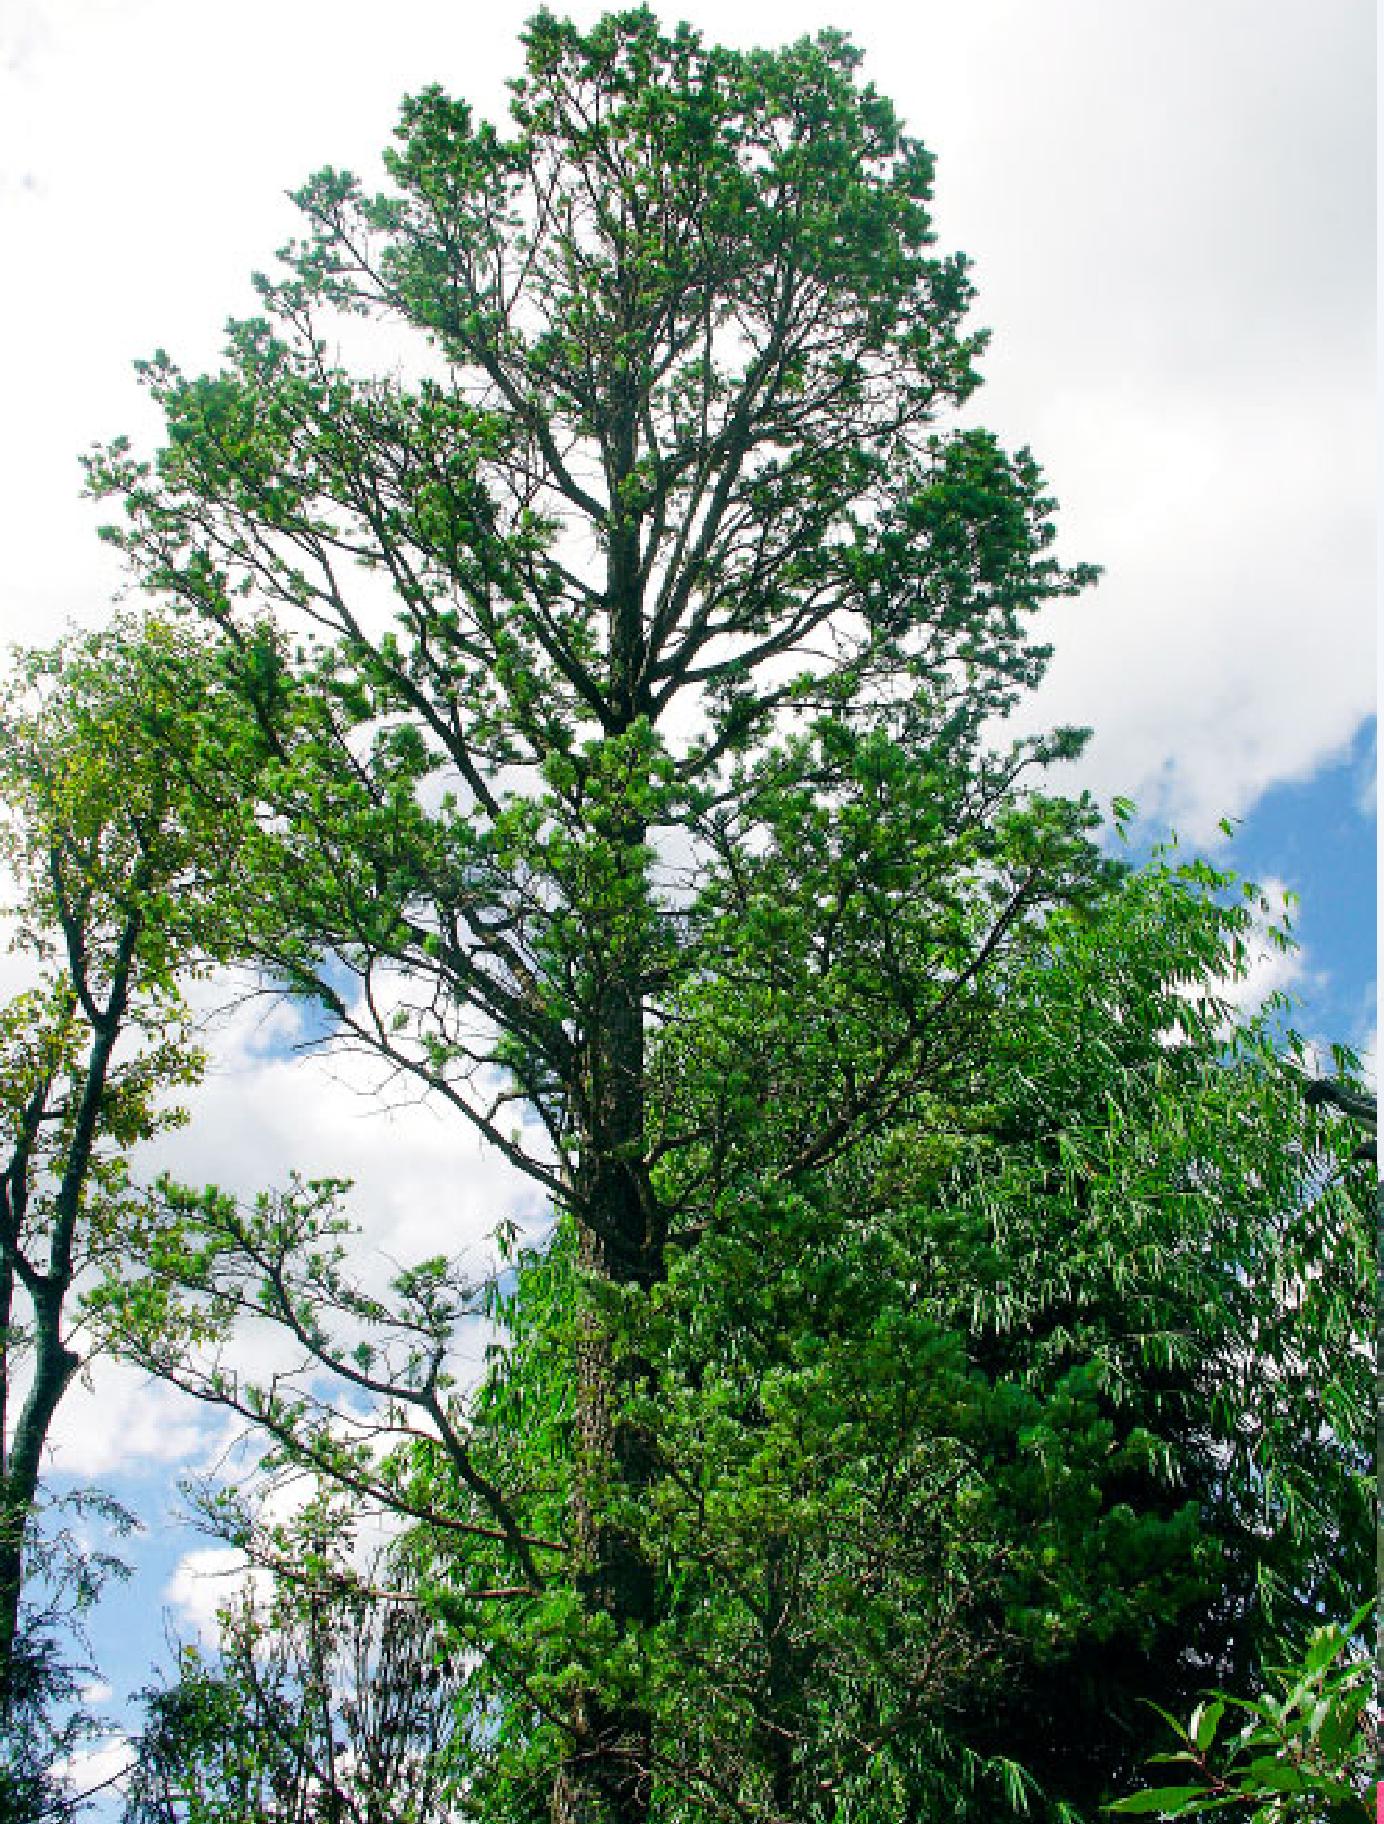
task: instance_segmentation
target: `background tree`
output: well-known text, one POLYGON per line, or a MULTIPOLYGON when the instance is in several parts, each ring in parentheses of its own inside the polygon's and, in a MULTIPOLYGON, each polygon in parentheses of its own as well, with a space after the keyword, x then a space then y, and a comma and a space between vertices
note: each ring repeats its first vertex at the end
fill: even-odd
POLYGON ((59 1404, 74 1376, 102 1345, 79 1295, 123 1248, 136 1205, 128 1168, 131 1149, 184 1117, 165 1097, 195 1080, 201 1066, 178 985, 216 945, 204 882, 207 829, 158 751, 158 729, 174 708, 160 690, 173 635, 127 624, 21 660, 4 696, 0 766, 0 849, 15 886, 13 946, 23 956, 33 982, 0 1010, 0 1106, 4 1151, 0 1183, 0 1715, 17 1687, 27 1543, 36 1513, 42 1458, 59 1404))
MULTIPOLYGON (((685 1229, 674 1163, 719 1155, 701 1120, 687 1128, 649 1073, 649 1037, 723 957, 724 898, 770 840, 798 944, 774 1029, 801 1028, 813 1082, 774 1154, 785 1187, 850 1151, 960 1056, 989 1004, 984 979, 1044 903, 1080 892, 1092 871, 1086 810, 1023 793, 1018 774, 1072 739, 988 755, 981 732, 1043 669, 1023 616, 1086 579, 1051 558, 1051 509, 1035 465, 982 432, 934 428, 975 386, 965 262, 931 252, 931 159, 856 73, 858 54, 836 33, 771 53, 725 51, 636 10, 582 31, 543 12, 529 26, 508 138, 435 89, 406 102, 385 197, 327 170, 299 193, 309 235, 260 286, 264 315, 234 325, 223 372, 189 380, 162 354, 144 369, 169 435, 153 467, 118 445, 91 464, 95 491, 124 497, 122 544, 147 584, 220 628, 243 715, 202 744, 263 812, 261 955, 354 1035, 443 1095, 570 1217, 579 1267, 580 1340, 572 1359, 576 1462, 558 1577, 572 1604, 558 1636, 569 1664, 554 1818, 640 1820, 651 1803, 653 1725, 639 1672, 659 1624, 659 1582, 642 1544, 653 1466, 632 1406, 654 1385, 648 1346, 614 1321, 618 1304, 664 1280, 669 1236, 685 1229), (412 335, 375 374, 355 378, 327 352, 342 312, 412 335), (810 837, 807 874, 794 877, 790 818, 810 837), (806 880, 836 885, 812 922, 806 880)), ((505 1503, 488 1502, 490 1524, 517 1538, 505 1503)))
POLYGON ((83 1795, 74 1793, 64 1768, 85 1744, 107 1732, 82 1689, 92 1677, 83 1619, 110 1579, 128 1576, 129 1566, 109 1552, 93 1549, 78 1522, 95 1519, 119 1536, 132 1528, 134 1518, 98 1491, 85 1490, 45 1504, 45 1512, 32 1518, 25 1542, 25 1596, 20 1625, 11 1643, 6 1670, 6 1705, 0 1737, 0 1816, 9 1824, 32 1824, 79 1815, 83 1795), (62 1513, 67 1524, 55 1524, 55 1513, 62 1513))
POLYGON ((460 1674, 434 1624, 419 1606, 404 1554, 384 1548, 369 1553, 358 1547, 358 1528, 346 1506, 330 1496, 310 1501, 291 1523, 257 1534, 258 1577, 240 1597, 220 1610, 216 1650, 187 1646, 179 1654, 176 1679, 143 1693, 147 1722, 136 1740, 124 1814, 129 1824, 374 1824, 438 1824, 457 1815, 450 1742, 461 1726, 460 1674))

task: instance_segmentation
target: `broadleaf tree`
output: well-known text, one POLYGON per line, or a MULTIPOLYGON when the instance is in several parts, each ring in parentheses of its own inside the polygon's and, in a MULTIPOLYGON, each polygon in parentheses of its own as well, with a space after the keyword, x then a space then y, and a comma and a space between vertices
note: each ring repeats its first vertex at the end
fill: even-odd
MULTIPOLYGON (((751 989, 764 946, 745 918, 743 967, 693 985, 652 1050, 653 1077, 706 1112, 736 1068, 773 1078, 773 1100, 748 1095, 701 1126, 725 1141, 717 1171, 703 1155, 660 1166, 664 1194, 701 1217, 669 1245, 667 1276, 645 1294, 592 1286, 569 1215, 498 1300, 506 1342, 473 1399, 449 1383, 465 1318, 485 1296, 442 1258, 400 1275, 390 1296, 367 1295, 347 1270, 341 1186, 302 1186, 247 1211, 223 1195, 161 1190, 178 1208, 145 1262, 134 1348, 160 1373, 258 1423, 288 1463, 405 1521, 417 1593, 468 1670, 452 1760, 469 1816, 534 1824, 571 1735, 563 1706, 575 1674, 644 1705, 654 1812, 660 1820, 1035 1815, 1084 1820, 1132 1785, 1166 1711, 1215 1678, 1245 1702, 1323 1614, 1348 1615, 1369 1575, 1370 1192, 1353 1125, 1309 1077, 1278 1002, 1249 1018, 1233 1008, 1269 908, 1226 873, 1171 857, 1047 915, 1032 947, 1008 955, 984 1032, 943 1093, 932 1083, 865 1144, 786 1184, 780 1166, 804 1116, 792 1098, 803 1042, 751 989), (600 1636, 558 1569, 582 1464, 575 1421, 587 1301, 599 1296, 615 1342, 649 1364, 628 1416, 639 1426, 651 1474, 621 1517, 657 1577, 657 1623, 638 1638, 600 1636), (238 1365, 234 1321, 245 1310, 273 1316, 304 1352, 302 1370, 258 1389, 238 1365), (168 1344, 154 1350, 149 1286, 166 1302, 168 1344), (342 1392, 381 1402, 342 1432, 342 1392), (486 1521, 485 1491, 503 1492, 514 1533, 486 1521), (198 1364, 181 1341, 194 1328, 221 1346, 198 1364), (672 1089, 664 1042, 684 1060, 672 1089)), ((242 1498, 223 1491, 206 1511, 216 1530, 257 1558, 284 1558, 242 1498)))
MULTIPOLYGON (((640 1408, 659 1476, 641 1528, 666 1598, 656 1647, 637 1666, 658 1718, 659 1817, 1094 1816, 1158 1741, 1157 1705, 1189 1703, 1212 1669, 1249 1700, 1285 1636, 1298 1641, 1322 1614, 1349 1616, 1369 1575, 1370 1196, 1350 1123, 1322 1115, 1278 1003, 1249 1018, 1234 1008, 1269 903, 1207 864, 1160 857, 1079 907, 1052 912, 1035 947, 1010 959, 986 1032, 947 1097, 923 1093, 865 1147, 785 1189, 761 1111, 750 1116, 733 1200, 710 1193, 702 1239, 672 1249, 668 1278, 631 1320, 658 1362, 658 1385, 640 1408)), ((571 1477, 575 1251, 569 1232, 525 1262, 501 1358, 475 1415, 485 1469, 526 1494, 526 1523, 542 1531, 559 1523, 571 1477)), ((480 1756, 480 1816, 532 1818, 525 1794, 552 1747, 543 1685, 519 1696, 484 1658, 474 1678, 479 1710, 508 1695, 508 1753, 480 1756)), ((764 1010, 736 976, 692 1012, 724 1064, 797 1060, 797 1032, 765 1030, 764 1010)), ((439 1586, 458 1585, 456 1541, 433 1533, 439 1586)), ((718 1095, 721 1075, 685 1073, 683 1094, 718 1095)))
POLYGON ((117 1538, 138 1525, 136 1518, 97 1488, 54 1490, 45 1467, 60 1407, 78 1373, 96 1373, 113 1340, 91 1299, 102 1279, 149 1241, 147 1200, 136 1189, 135 1157, 142 1146, 185 1118, 177 1096, 200 1078, 203 1059, 184 992, 190 980, 228 952, 225 881, 234 878, 236 816, 196 794, 164 750, 162 738, 197 667, 191 644, 166 622, 120 616, 101 633, 71 634, 51 649, 16 654, 0 702, 0 844, 11 979, 20 984, 0 1008, 0 1745, 0 1810, 18 1819, 66 1814, 77 1801, 60 1780, 61 1766, 100 1723, 77 1699, 90 1670, 82 1624, 105 1584, 129 1568, 88 1536, 93 1518, 117 1538))
POLYGON ((785 1191, 848 1156, 927 1089, 943 1095, 982 1036, 997 974, 1047 904, 1080 899, 1099 878, 1089 805, 1045 795, 1024 776, 1078 737, 998 743, 993 725, 1044 669, 1027 616, 1090 578, 1053 557, 1052 505, 1032 458, 948 420, 973 392, 983 337, 964 325, 972 292, 964 260, 933 250, 930 157, 858 71, 859 54, 835 32, 772 52, 724 50, 641 9, 581 29, 544 12, 531 21, 505 130, 434 88, 405 102, 385 194, 328 169, 297 194, 307 230, 259 286, 261 314, 232 324, 224 367, 190 378, 161 352, 142 371, 166 421, 166 444, 147 462, 121 441, 91 458, 92 489, 125 505, 115 538, 149 589, 207 619, 224 641, 221 681, 184 756, 258 811, 257 900, 244 946, 361 1042, 454 1107, 571 1222, 581 1287, 572 1387, 576 1469, 561 1551, 530 1552, 503 1489, 470 1490, 515 1549, 520 1582, 568 1590, 576 1619, 551 1799, 555 1819, 641 1819, 652 1801, 652 1718, 629 1668, 658 1628, 661 1596, 640 1532, 655 1469, 639 1410, 658 1369, 619 1312, 664 1281, 670 1240, 692 1247, 736 1191, 738 1150, 758 1147, 785 1191), (675 1056, 680 1003, 750 957, 746 982, 791 1070, 794 1090, 711 1044, 676 1068, 722 1078, 719 1100, 671 1094, 652 1063, 675 1056), (363 348, 357 372, 332 350, 340 341, 363 348))
POLYGON ((308 1503, 268 1541, 271 1556, 256 1563, 250 1584, 218 1608, 215 1643, 182 1643, 171 1675, 141 1693, 146 1721, 132 1741, 132 1766, 125 1790, 124 1824, 318 1824, 442 1824, 458 1814, 449 1746, 463 1712, 458 1700, 461 1669, 425 1612, 398 1550, 364 1549, 340 1491, 308 1503))
MULTIPOLYGON (((21 1619, 26 1543, 35 1520, 43 1458, 59 1405, 75 1375, 105 1344, 83 1298, 126 1245, 137 1206, 129 1165, 133 1149, 184 1117, 173 1096, 197 1080, 202 1062, 182 990, 225 946, 207 861, 224 871, 233 856, 232 824, 187 792, 160 747, 160 731, 179 710, 166 693, 182 637, 165 626, 118 621, 103 633, 72 636, 52 650, 20 654, 0 705, 0 856, 7 870, 9 933, 23 987, 0 1009, 0 1120, 4 1150, 0 1184, 0 1703, 4 1697, 21 1619)), ((189 676, 185 650, 174 666, 180 690, 189 676)))

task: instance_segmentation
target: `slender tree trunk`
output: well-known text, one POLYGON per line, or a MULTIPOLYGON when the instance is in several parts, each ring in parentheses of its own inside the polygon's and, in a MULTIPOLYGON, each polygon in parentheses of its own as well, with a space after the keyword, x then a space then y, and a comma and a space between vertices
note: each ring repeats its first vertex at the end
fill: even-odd
MULTIPOLYGON (((25 1533, 37 1494, 42 1454, 58 1406, 81 1362, 63 1341, 63 1311, 73 1281, 77 1230, 117 1039, 128 1004, 131 969, 140 928, 139 914, 128 916, 116 951, 105 1011, 92 1016, 93 1036, 73 1113, 72 1127, 53 1203, 45 1272, 24 1258, 21 1231, 22 1208, 27 1202, 28 1147, 22 1146, 8 1186, 8 1267, 22 1276, 33 1310, 34 1379, 16 1423, 0 1481, 0 1719, 9 1705, 23 1578, 25 1533)), ((82 943, 70 929, 67 933, 73 980, 89 1006, 82 943)), ((48 1093, 46 1086, 30 1109, 34 1133, 48 1093)))
MULTIPOLYGON (((0 1229, 0 1490, 4 1487, 8 1472, 8 1448, 10 1429, 10 1400, 13 1365, 11 1341, 15 1287, 14 1268, 4 1238, 4 1231, 0 1229)), ((9 1209, 0 1201, 0 1220, 8 1227, 9 1209)), ((5 1196, 0 1189, 0 1199, 5 1196)))
MULTIPOLYGON (((27 1412, 22 1410, 15 1436, 11 1437, 16 1355, 12 1341, 17 1273, 28 1194, 29 1167, 38 1126, 48 1102, 51 1076, 37 1086, 22 1116, 11 1156, 0 1182, 0 1718, 4 1717, 12 1696, 12 1667, 22 1581, 24 1537, 33 1491, 25 1498, 13 1489, 16 1450, 21 1452, 27 1412)), ((36 1378, 34 1392, 41 1384, 41 1375, 36 1378)))
POLYGON ((780 1536, 769 1541, 765 1589, 764 1636, 765 1665, 764 1712, 757 1729, 759 1749, 767 1769, 775 1817, 796 1817, 800 1777, 794 1755, 806 1670, 803 1655, 792 1642, 791 1615, 794 1598, 794 1577, 787 1542, 780 1536))
POLYGON ((8 1706, 23 1579, 24 1535, 37 1493, 42 1452, 56 1409, 80 1363, 79 1358, 65 1347, 61 1337, 61 1310, 66 1286, 53 1286, 35 1300, 34 1353, 34 1379, 17 1422, 0 1487, 0 1718, 8 1706))

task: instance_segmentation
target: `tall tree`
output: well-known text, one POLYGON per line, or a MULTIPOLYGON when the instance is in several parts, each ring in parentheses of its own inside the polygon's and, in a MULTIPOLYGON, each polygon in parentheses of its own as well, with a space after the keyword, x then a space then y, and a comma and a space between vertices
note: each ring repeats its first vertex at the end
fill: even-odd
MULTIPOLYGON (((29 966, 31 983, 0 1010, 0 1424, 0 1716, 9 1697, 17 1657, 27 1539, 35 1514, 42 1459, 60 1402, 77 1372, 101 1345, 78 1295, 123 1248, 136 1206, 129 1178, 130 1149, 183 1117, 166 1096, 195 1080, 201 1067, 178 984, 217 948, 203 868, 209 845, 207 820, 182 793, 159 748, 159 730, 170 714, 165 663, 178 642, 168 631, 119 623, 109 632, 22 657, 4 695, 0 767, 0 850, 16 888, 12 941, 29 966)), ((218 866, 227 861, 224 824, 217 845, 218 866)))
MULTIPOLYGON (((572 1220, 582 1289, 574 1391, 578 1465, 566 1525, 578 1615, 552 1817, 634 1824, 650 1807, 652 1717, 633 1680, 611 1684, 591 1659, 610 1640, 632 1649, 659 1620, 655 1573, 639 1539, 654 1463, 631 1405, 654 1384, 654 1364, 614 1317, 621 1300, 656 1287, 710 1180, 732 1193, 721 1137, 755 1103, 785 1187, 841 1156, 959 1063, 984 1019, 987 977, 1045 901, 1078 893, 1091 872, 1087 809, 1024 793, 1018 775, 1073 738, 989 753, 983 731, 1043 670, 1023 617, 1087 579, 1051 557, 1051 507, 1035 464, 979 431, 936 428, 976 385, 965 261, 932 252, 930 158, 857 71, 859 55, 835 32, 774 52, 731 52, 639 9, 582 30, 543 12, 529 26, 507 134, 435 88, 405 102, 384 196, 328 169, 298 193, 309 231, 260 288, 264 314, 232 325, 224 370, 189 379, 162 353, 144 367, 169 437, 152 466, 117 445, 91 463, 94 490, 125 499, 119 541, 149 586, 216 623, 245 715, 213 732, 220 766, 264 809, 260 953, 356 1037, 445 1097, 572 1220), (803 1092, 775 1119, 779 1084, 747 1064, 726 1077, 724 1105, 688 1125, 649 1068, 649 1044, 689 987, 724 967, 727 897, 751 877, 754 991, 778 1034, 795 1028, 803 1092), (343 314, 384 334, 377 371, 355 376, 329 353, 343 314), (683 1207, 670 1161, 698 1161, 683 1207)), ((493 1524, 517 1542, 515 1517, 492 1489, 493 1524)), ((548 1574, 527 1550, 514 1567, 525 1582, 548 1574)))

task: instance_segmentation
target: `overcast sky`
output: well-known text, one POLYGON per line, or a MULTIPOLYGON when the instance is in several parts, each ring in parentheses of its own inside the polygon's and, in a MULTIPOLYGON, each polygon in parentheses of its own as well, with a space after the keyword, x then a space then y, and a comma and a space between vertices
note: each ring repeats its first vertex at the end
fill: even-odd
MULTIPOLYGON (((1099 587, 1049 616, 1058 654, 1038 714, 1097 728, 1083 776, 1104 796, 1130 794, 1152 818, 1210 843, 1220 816, 1247 817, 1263 860, 1353 931, 1354 956, 1373 913, 1366 869, 1349 875, 1313 833, 1341 803, 1340 854, 1367 841, 1362 726, 1374 710, 1374 10, 1367 0, 851 0, 692 0, 680 10, 710 35, 739 44, 775 42, 821 25, 845 25, 866 52, 866 70, 939 157, 936 216, 941 243, 973 257, 978 320, 995 331, 975 415, 1039 456, 1063 505, 1062 552, 1106 567, 1099 587)), ((0 0, 0 377, 7 432, 0 444, 0 639, 48 640, 68 618, 99 620, 121 579, 79 494, 78 451, 123 430, 147 442, 154 434, 130 361, 162 344, 189 370, 215 362, 224 318, 251 306, 248 277, 294 229, 284 191, 327 162, 375 178, 401 93, 434 80, 498 114, 528 4, 357 0, 0 0)), ((470 1148, 425 1111, 410 1111, 391 1143, 405 1177, 379 1172, 381 1120, 320 1069, 281 1082, 282 1058, 241 1031, 184 1146, 225 1179, 287 1167, 370 1172, 385 1232, 439 1195, 475 1229, 494 1217, 499 1184, 470 1148)), ((186 1421, 128 1384, 120 1433, 128 1467, 158 1464, 192 1448, 186 1421)), ((107 1473, 113 1428, 92 1403, 68 1428, 67 1469, 107 1473)), ((1371 969, 1353 962, 1339 992, 1364 997, 1371 969)))

